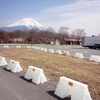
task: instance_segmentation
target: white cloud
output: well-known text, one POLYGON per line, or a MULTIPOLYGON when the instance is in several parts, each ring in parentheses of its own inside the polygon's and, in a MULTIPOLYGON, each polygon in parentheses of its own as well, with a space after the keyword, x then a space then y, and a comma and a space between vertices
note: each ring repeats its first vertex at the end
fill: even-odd
POLYGON ((70 28, 70 32, 71 31, 77 28, 85 29, 85 31, 87 34, 88 35, 96 34, 100 34, 100 24, 99 26, 100 22, 100 0, 80 0, 76 1, 76 2, 72 4, 68 4, 60 6, 59 6, 48 8, 44 10, 43 11, 41 17, 43 14, 44 19, 43 17, 44 20, 49 20, 49 21, 44 23, 45 26, 49 27, 49 26, 53 27, 56 31, 62 26, 66 26, 70 28))
POLYGON ((43 11, 44 15, 45 13, 48 14, 57 14, 65 12, 66 13, 75 12, 79 11, 77 12, 88 11, 98 10, 99 9, 100 11, 100 1, 98 0, 89 1, 85 0, 86 1, 82 0, 79 0, 81 1, 78 1, 72 4, 68 4, 60 6, 59 6, 48 8, 44 10, 43 11))

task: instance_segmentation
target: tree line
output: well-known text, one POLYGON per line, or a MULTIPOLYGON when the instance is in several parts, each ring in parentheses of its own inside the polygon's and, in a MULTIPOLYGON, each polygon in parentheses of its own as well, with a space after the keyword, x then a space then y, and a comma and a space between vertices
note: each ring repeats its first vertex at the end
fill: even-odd
POLYGON ((48 44, 52 41, 54 41, 58 39, 60 41, 64 41, 64 38, 70 37, 77 38, 78 40, 87 34, 85 33, 84 29, 76 29, 73 31, 71 32, 73 33, 69 33, 69 28, 67 27, 59 27, 61 28, 57 31, 59 32, 55 32, 55 31, 52 27, 48 27, 47 30, 43 31, 38 31, 33 29, 31 30, 22 30, 24 31, 18 30, 10 32, 6 32, 2 30, 0 30, 0 42, 11 43, 19 42, 24 43, 30 43, 34 44, 38 43, 39 44, 41 43, 48 44), (18 40, 19 38, 20 40, 20 41, 18 40))

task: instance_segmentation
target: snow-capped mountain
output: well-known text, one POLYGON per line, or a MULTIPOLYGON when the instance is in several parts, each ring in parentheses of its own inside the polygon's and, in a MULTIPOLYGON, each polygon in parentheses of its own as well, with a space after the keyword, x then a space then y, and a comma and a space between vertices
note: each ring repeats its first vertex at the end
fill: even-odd
POLYGON ((35 19, 29 18, 25 18, 21 20, 12 24, 8 25, 5 27, 1 27, 0 29, 7 31, 21 30, 26 30, 35 29, 41 31, 42 30, 46 30, 46 28, 34 20, 35 19))

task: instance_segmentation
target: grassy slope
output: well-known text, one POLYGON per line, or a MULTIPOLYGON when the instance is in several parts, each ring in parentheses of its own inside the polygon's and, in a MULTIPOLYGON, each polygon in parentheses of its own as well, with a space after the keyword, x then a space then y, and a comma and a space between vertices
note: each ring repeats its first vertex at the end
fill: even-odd
POLYGON ((94 99, 99 98, 98 100, 100 99, 100 64, 98 63, 88 61, 80 59, 69 57, 67 57, 60 55, 55 54, 47 53, 44 52, 31 49, 10 49, 2 48, 4 49, 0 49, 0 56, 1 56, 5 57, 8 62, 12 59, 15 60, 19 61, 25 72, 27 69, 27 67, 31 65, 39 67, 44 69, 44 72, 48 80, 55 82, 58 82, 60 76, 65 76, 72 79, 76 80, 83 83, 88 84, 89 88, 91 94, 94 99))

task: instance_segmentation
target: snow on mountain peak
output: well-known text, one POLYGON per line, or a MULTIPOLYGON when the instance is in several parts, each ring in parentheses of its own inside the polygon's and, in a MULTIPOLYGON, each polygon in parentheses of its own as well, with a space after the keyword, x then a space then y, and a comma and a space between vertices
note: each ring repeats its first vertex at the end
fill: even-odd
POLYGON ((43 26, 34 20, 35 19, 29 18, 25 18, 21 20, 12 24, 11 24, 6 27, 10 27, 21 26, 26 26, 31 29, 35 27, 39 28, 40 29, 45 27, 43 26))

